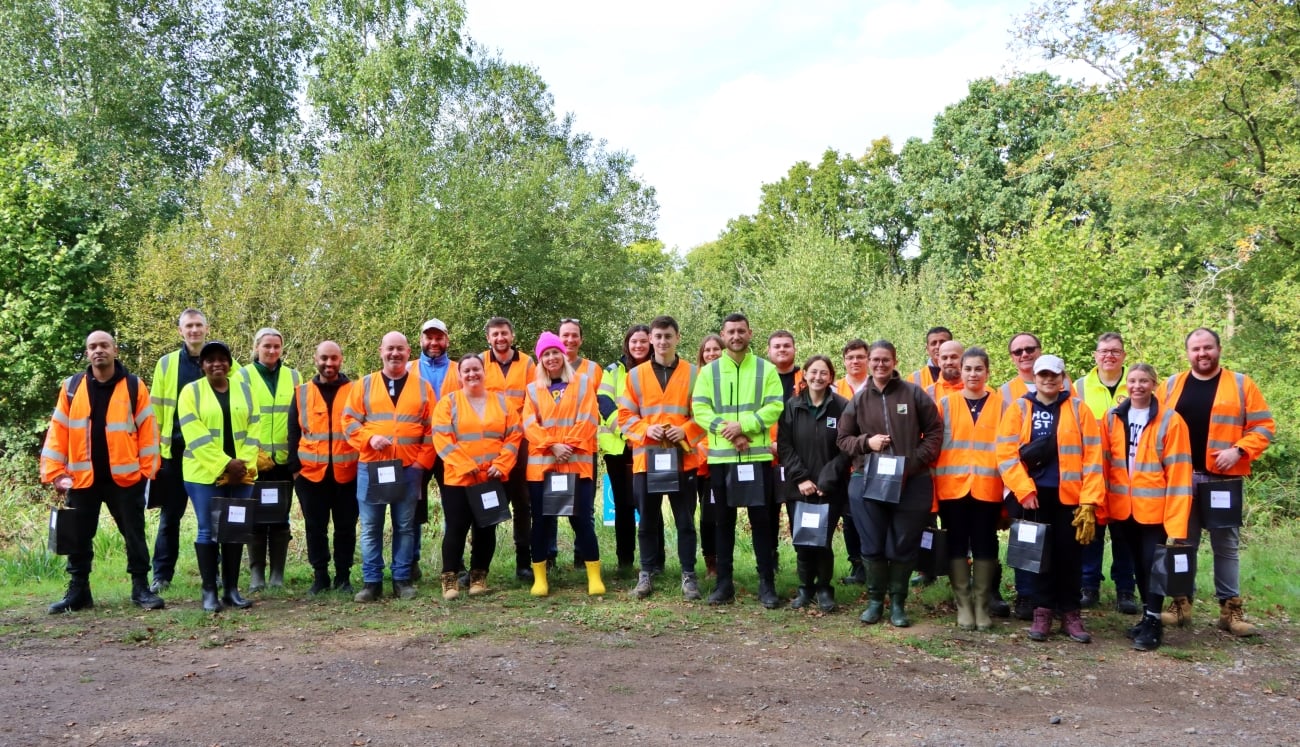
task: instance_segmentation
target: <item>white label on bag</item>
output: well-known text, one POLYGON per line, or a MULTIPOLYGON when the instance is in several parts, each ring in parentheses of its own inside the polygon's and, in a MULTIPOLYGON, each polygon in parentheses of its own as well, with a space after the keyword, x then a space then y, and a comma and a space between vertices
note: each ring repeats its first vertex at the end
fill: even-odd
POLYGON ((486 509, 497 508, 500 504, 496 491, 488 491, 490 492, 483 493, 481 498, 483 507, 486 509))
POLYGON ((228 512, 228 522, 236 524, 241 524, 246 523, 246 510, 244 506, 230 506, 228 512))
POLYGON ((1231 493, 1228 491, 1211 491, 1210 496, 1210 504, 1212 509, 1229 509, 1231 506, 1231 493))
POLYGON ((715 504, 715 500, 713 491, 714 490, 710 489, 709 494, 709 503, 711 504, 715 504))
POLYGON ((933 548, 933 534, 929 532, 924 532, 921 536, 920 545, 921 548, 929 550, 933 548))
POLYGON ((261 497, 260 502, 263 504, 278 504, 278 490, 274 488, 265 488, 261 490, 261 497))
POLYGON ((737 467, 737 480, 744 482, 751 482, 755 480, 754 466, 751 464, 739 464, 737 467))
POLYGON ((1036 542, 1037 529, 1037 525, 1028 523, 1021 523, 1018 525, 1017 538, 1017 542, 1032 544, 1036 542))
POLYGON ((1189 569, 1188 556, 1180 554, 1173 556, 1174 564, 1174 573, 1187 573, 1189 569))
POLYGON ((378 483, 383 484, 387 484, 396 482, 396 477, 395 468, 391 466, 385 466, 383 467, 378 467, 376 471, 376 478, 378 483))
POLYGON ((672 470, 672 455, 667 453, 656 453, 654 459, 654 472, 668 472, 672 470))
POLYGON ((820 527, 820 514, 813 512, 806 512, 801 515, 800 526, 803 528, 815 529, 820 527))
POLYGON ((555 492, 566 491, 567 489, 567 475, 561 474, 553 475, 552 474, 550 482, 551 491, 555 492))
POLYGON ((878 475, 895 475, 897 470, 897 459, 893 457, 881 457, 878 461, 878 475))
POLYGON ((50 528, 55 530, 57 521, 58 511, 51 511, 50 520, 50 528))
POLYGON ((784 482, 786 478, 785 477, 785 471, 783 466, 779 466, 779 478, 778 476, 779 481, 784 482))

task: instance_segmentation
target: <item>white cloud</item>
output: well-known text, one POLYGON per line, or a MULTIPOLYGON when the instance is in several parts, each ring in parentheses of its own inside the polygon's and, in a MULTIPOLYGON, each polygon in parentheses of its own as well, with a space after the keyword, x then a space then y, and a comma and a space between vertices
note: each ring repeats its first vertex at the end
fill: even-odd
POLYGON ((964 3, 945 0, 911 2, 763 3, 665 0, 652 6, 602 2, 507 2, 503 0, 469 0, 468 33, 479 42, 501 50, 505 59, 534 65, 551 87, 558 111, 575 113, 578 127, 637 157, 639 173, 657 190, 661 208, 658 233, 667 245, 685 250, 716 237, 729 218, 755 210, 761 184, 779 179, 797 160, 816 161, 827 147, 860 155, 874 139, 888 134, 899 147, 909 136, 928 137, 934 116, 964 96, 970 79, 1006 75, 1012 64, 1008 30, 1030 0, 964 3))

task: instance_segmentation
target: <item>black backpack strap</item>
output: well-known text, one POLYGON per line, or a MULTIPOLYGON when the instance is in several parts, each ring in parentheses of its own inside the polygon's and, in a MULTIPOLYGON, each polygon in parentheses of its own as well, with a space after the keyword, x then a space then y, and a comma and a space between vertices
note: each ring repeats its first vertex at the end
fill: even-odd
MULTIPOLYGON (((129 400, 129 408, 133 422, 138 414, 137 408, 140 382, 138 377, 129 373, 126 376, 129 400)), ((71 410, 72 402, 75 395, 87 373, 81 371, 69 378, 66 393, 67 406, 69 411, 71 410)))
POLYGON ((86 374, 83 370, 69 378, 66 389, 66 404, 70 413, 73 400, 86 374))

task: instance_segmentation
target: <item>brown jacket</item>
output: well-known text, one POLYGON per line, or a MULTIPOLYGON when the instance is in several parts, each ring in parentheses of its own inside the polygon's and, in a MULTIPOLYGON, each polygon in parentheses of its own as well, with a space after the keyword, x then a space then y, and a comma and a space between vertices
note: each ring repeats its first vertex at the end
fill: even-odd
POLYGON ((896 371, 883 390, 877 388, 873 380, 869 380, 852 398, 839 419, 837 444, 839 449, 853 458, 853 471, 860 471, 864 460, 863 456, 871 451, 867 440, 873 436, 886 434, 892 437, 892 455, 905 457, 905 476, 926 474, 938 457, 942 446, 943 426, 936 404, 923 389, 902 379, 896 371))

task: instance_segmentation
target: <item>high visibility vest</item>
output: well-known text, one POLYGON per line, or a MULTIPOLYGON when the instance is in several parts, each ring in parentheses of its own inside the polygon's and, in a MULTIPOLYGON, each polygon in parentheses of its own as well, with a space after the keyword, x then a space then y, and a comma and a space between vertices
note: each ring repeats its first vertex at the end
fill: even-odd
POLYGON ((310 380, 297 388, 298 423, 301 433, 297 454, 301 467, 301 476, 315 484, 323 481, 328 469, 337 483, 347 483, 356 479, 359 455, 344 433, 343 414, 353 383, 349 381, 340 384, 336 392, 332 407, 328 405, 317 384, 310 380))
MULTIPOLYGON (((224 434, 223 411, 215 393, 206 377, 187 384, 180 393, 178 404, 181 430, 186 442, 182 462, 182 473, 184 481, 202 484, 213 484, 224 471, 231 458, 224 450, 224 434)), ((235 458, 244 461, 251 476, 256 477, 258 452, 261 446, 257 439, 259 413, 255 407, 248 381, 229 379, 228 397, 235 458)))
POLYGON ((711 435, 708 460, 712 464, 747 462, 768 462, 772 461, 770 429, 779 419, 784 407, 781 383, 774 364, 749 353, 738 365, 728 354, 704 366, 698 373, 693 390, 692 403, 694 420, 711 435), (749 448, 741 454, 721 433, 725 421, 739 422, 745 435, 750 439, 749 448))
POLYGON ((928 395, 937 402, 946 397, 952 395, 961 396, 961 393, 964 389, 964 384, 960 379, 955 382, 950 382, 941 377, 927 386, 923 387, 928 395))
POLYGON ((596 434, 600 419, 596 401, 596 384, 588 377, 580 374, 576 380, 569 382, 557 402, 545 386, 537 382, 530 383, 527 388, 523 416, 523 427, 528 446, 525 478, 530 481, 541 481, 548 472, 573 473, 585 478, 594 478, 594 455, 596 448, 596 434), (574 453, 567 462, 557 463, 551 447, 557 443, 573 447, 574 453))
MULTIPOLYGON (((461 388, 461 383, 459 379, 458 365, 455 360, 451 360, 442 382, 441 391, 435 390, 430 381, 430 388, 435 406, 440 399, 461 388)), ((418 360, 408 362, 407 367, 408 373, 414 373, 417 378, 422 378, 421 368, 418 360)))
MULTIPOLYGON (((163 459, 170 459, 174 456, 171 452, 171 446, 174 436, 173 428, 175 424, 180 386, 179 381, 180 359, 183 350, 179 348, 159 358, 149 385, 151 400, 159 430, 159 444, 160 454, 163 459)), ((237 370, 239 363, 232 359, 231 370, 237 370)))
POLYGON ((522 413, 524 398, 528 384, 535 379, 535 364, 529 356, 521 352, 511 351, 518 357, 511 365, 508 372, 504 372, 500 364, 489 349, 482 354, 485 370, 484 380, 486 391, 503 393, 512 409, 518 414, 522 413))
POLYGON ((1126 366, 1122 372, 1114 394, 1103 384, 1097 368, 1075 382, 1073 387, 1074 395, 1083 400, 1088 407, 1099 419, 1103 419, 1109 410, 1126 400, 1128 396, 1126 378, 1128 370, 1126 366))
POLYGON ((942 448, 938 459, 931 468, 937 500, 957 500, 969 495, 980 501, 1001 502, 1003 495, 1003 482, 998 468, 997 445, 998 428, 1007 404, 997 392, 986 389, 988 397, 979 413, 978 421, 972 421, 969 406, 961 393, 947 395, 938 401, 938 409, 944 425, 942 448))
MULTIPOLYGON (((848 381, 847 377, 843 377, 834 382, 834 390, 846 399, 851 400, 856 391, 848 381)), ((869 378, 862 381, 863 386, 869 378)))
POLYGON ((432 469, 434 458, 432 439, 432 393, 430 387, 418 376, 409 375, 395 405, 389 395, 382 372, 365 375, 358 384, 351 387, 342 418, 343 430, 348 440, 359 453, 360 463, 397 459, 406 467, 417 464, 427 470, 432 469), (371 448, 370 438, 376 435, 387 436, 393 444, 382 452, 371 448))
MULTIPOLYGON (((104 424, 112 479, 119 486, 127 487, 155 476, 160 466, 157 426, 148 388, 140 381, 135 407, 131 407, 128 381, 124 377, 117 382, 110 397, 104 424)), ((94 477, 91 455, 91 407, 88 387, 94 385, 92 375, 87 373, 74 393, 69 407, 67 388, 72 377, 63 381, 41 453, 41 481, 48 483, 65 474, 73 477, 73 489, 92 488, 94 477)))
MULTIPOLYGON (((999 393, 1005 402, 1010 403, 1022 398, 1025 394, 1029 393, 1028 384, 1017 375, 999 387, 999 393)), ((1072 390, 1072 383, 1067 375, 1062 384, 1063 390, 1072 390)))
POLYGON ((1107 444, 1106 472, 1108 489, 1105 514, 1109 519, 1124 520, 1132 516, 1138 523, 1151 525, 1163 524, 1167 535, 1174 538, 1187 538, 1187 526, 1192 500, 1192 462, 1186 422, 1171 408, 1161 406, 1153 397, 1150 420, 1138 440, 1131 472, 1128 463, 1129 442, 1127 425, 1113 408, 1104 418, 1104 433, 1107 444))
POLYGON ((930 370, 928 363, 912 373, 907 379, 911 382, 924 390, 933 384, 935 380, 930 370))
MULTIPOLYGON (((618 424, 618 412, 616 406, 608 416, 602 419, 597 434, 598 447, 601 454, 615 456, 623 454, 626 449, 626 443, 618 424)), ((604 397, 616 405, 623 389, 627 371, 621 358, 607 366, 602 376, 598 389, 598 398, 604 397)))
MULTIPOLYGON (((791 396, 795 396, 802 392, 804 385, 804 372, 802 368, 798 368, 794 373, 793 385, 791 389, 791 396)), ((778 424, 772 425, 769 429, 769 443, 774 445, 777 441, 778 424)), ((779 455, 774 454, 772 458, 773 465, 780 464, 779 455)), ((784 476, 784 470, 780 473, 784 476)), ((784 408, 784 398, 783 400, 783 410, 784 408)))
POLYGON ((271 393, 259 371, 251 363, 239 369, 231 376, 231 380, 240 379, 248 381, 259 416, 257 439, 262 449, 270 455, 276 464, 282 465, 287 463, 289 454, 288 427, 291 405, 301 381, 299 372, 281 363, 276 372, 277 381, 275 395, 271 393))
POLYGON ((647 457, 648 449, 664 444, 646 441, 646 433, 652 425, 681 427, 685 431, 687 444, 693 447, 680 455, 681 469, 687 472, 696 471, 700 457, 694 447, 704 438, 704 430, 691 419, 691 395, 697 375, 696 366, 680 358, 665 388, 661 387, 651 361, 637 365, 627 374, 622 395, 618 401, 618 426, 632 446, 633 473, 648 472, 647 457))
MULTIPOLYGON (((1242 476, 1251 474, 1251 463, 1261 455, 1271 442, 1276 431, 1276 426, 1268 406, 1255 382, 1247 375, 1222 369, 1210 418, 1206 455, 1207 470, 1213 471, 1214 456, 1217 452, 1232 448, 1240 448, 1247 454, 1222 475, 1242 476)), ((1166 382, 1163 403, 1167 409, 1175 409, 1190 372, 1185 371, 1170 377, 1166 382)))
MULTIPOLYGON (((1105 498, 1105 483, 1103 471, 1103 452, 1100 425, 1080 399, 1070 396, 1059 408, 1057 436, 1060 479, 1059 492, 1061 503, 1067 505, 1102 505, 1105 498)), ((1001 476, 1006 487, 1020 499, 1037 489, 1020 459, 1019 447, 1032 439, 1032 404, 1022 397, 1008 406, 1000 421, 996 450, 1001 476)))
POLYGON ((483 414, 479 415, 470 402, 465 390, 461 389, 443 398, 434 410, 433 441, 437 456, 444 464, 444 482, 448 485, 463 487, 480 483, 487 479, 487 470, 494 465, 502 475, 508 475, 515 465, 523 435, 520 418, 503 393, 488 393, 483 414))
POLYGON ((591 380, 597 394, 599 394, 599 389, 603 376, 603 372, 600 366, 592 360, 584 358, 580 358, 576 364, 571 364, 575 374, 588 376, 591 380))

